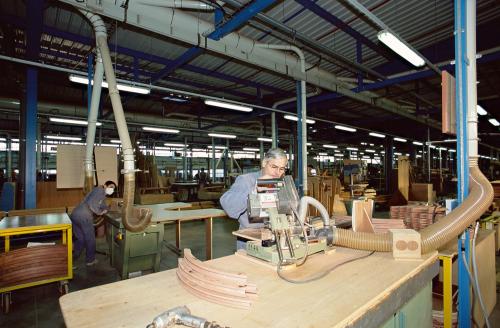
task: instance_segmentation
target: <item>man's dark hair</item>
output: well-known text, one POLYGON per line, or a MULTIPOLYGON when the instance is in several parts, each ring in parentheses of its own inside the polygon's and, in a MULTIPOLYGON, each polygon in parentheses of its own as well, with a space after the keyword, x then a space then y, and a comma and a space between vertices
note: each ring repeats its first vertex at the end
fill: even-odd
POLYGON ((105 182, 104 185, 104 186, 109 187, 110 185, 114 185, 113 186, 116 190, 117 186, 116 183, 113 181, 109 180, 105 182))

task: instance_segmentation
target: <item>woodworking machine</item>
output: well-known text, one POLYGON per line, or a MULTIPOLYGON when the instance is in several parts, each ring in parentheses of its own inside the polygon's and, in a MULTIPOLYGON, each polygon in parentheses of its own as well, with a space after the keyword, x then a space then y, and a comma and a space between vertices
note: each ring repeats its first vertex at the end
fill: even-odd
POLYGON ((295 264, 308 255, 326 250, 328 246, 330 231, 329 227, 316 228, 304 222, 304 218, 300 218, 299 206, 308 206, 307 202, 299 201, 299 197, 291 175, 278 179, 258 179, 255 190, 248 196, 248 206, 249 222, 254 223, 264 223, 264 231, 261 237, 262 241, 247 241, 247 254, 277 264, 284 265, 295 264))

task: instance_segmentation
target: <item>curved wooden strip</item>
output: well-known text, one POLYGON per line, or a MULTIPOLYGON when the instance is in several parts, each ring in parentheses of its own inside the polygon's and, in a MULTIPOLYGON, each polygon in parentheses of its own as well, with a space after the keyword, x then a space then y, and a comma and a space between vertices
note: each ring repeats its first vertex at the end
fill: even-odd
POLYGON ((187 290, 193 294, 205 300, 219 304, 231 307, 243 309, 250 309, 251 301, 244 301, 244 302, 225 299, 212 294, 205 291, 199 290, 191 286, 185 279, 182 275, 180 270, 177 270, 177 275, 180 281, 182 286, 187 290))
POLYGON ((202 270, 217 274, 228 279, 234 280, 246 285, 247 277, 246 275, 242 273, 238 274, 229 273, 215 269, 207 265, 205 265, 199 260, 195 257, 192 254, 190 250, 190 249, 185 248, 187 249, 184 249, 184 259, 185 259, 193 265, 201 269, 202 270))
POLYGON ((245 289, 237 286, 227 286, 220 283, 219 281, 211 279, 194 271, 190 270, 189 266, 184 263, 184 261, 179 261, 178 270, 182 271, 184 277, 189 281, 191 285, 197 285, 202 289, 211 290, 222 294, 231 295, 238 297, 246 297, 245 289))

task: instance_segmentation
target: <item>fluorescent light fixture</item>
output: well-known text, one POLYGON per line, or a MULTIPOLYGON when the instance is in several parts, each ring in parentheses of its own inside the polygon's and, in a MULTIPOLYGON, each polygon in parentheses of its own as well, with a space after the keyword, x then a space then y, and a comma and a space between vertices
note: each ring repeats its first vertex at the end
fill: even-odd
POLYGON ((359 144, 364 145, 366 146, 368 144, 366 142, 362 142, 359 144))
POLYGON ((373 132, 370 132, 369 135, 375 137, 379 138, 383 138, 387 137, 385 135, 373 132))
POLYGON ((322 146, 326 148, 336 149, 339 147, 335 145, 325 144, 322 146))
POLYGON ((423 144, 423 143, 415 141, 411 142, 415 145, 420 146, 424 145, 423 144))
POLYGON ((448 149, 444 147, 440 147, 439 150, 447 151, 446 150, 448 149))
POLYGON ((323 152, 318 153, 319 156, 328 156, 328 154, 323 152))
POLYGON ((188 98, 183 97, 179 95, 179 96, 176 97, 172 95, 170 96, 166 96, 161 99, 166 100, 177 102, 183 103, 188 101, 188 98))
POLYGON ((260 151, 260 150, 261 149, 257 148, 244 147, 243 150, 246 151, 251 151, 255 152, 260 151))
MULTIPOLYGON (((213 147, 216 149, 220 149, 223 150, 227 148, 226 146, 221 146, 217 145, 213 147)), ((212 145, 209 145, 206 147, 211 149, 212 147, 212 145)))
POLYGON ((399 152, 395 152, 394 155, 402 156, 401 155, 403 154, 399 152))
POLYGON ((456 152, 456 150, 452 149, 447 150, 450 152, 456 152))
POLYGON ((486 110, 481 106, 478 104, 476 108, 477 108, 477 114, 483 116, 487 115, 488 114, 486 110))
POLYGON ((432 145, 431 145, 429 146, 431 149, 435 149, 437 147, 432 145))
POLYGON ((393 139, 396 141, 403 142, 407 142, 407 140, 402 138, 396 137, 393 139))
POLYGON ((337 129, 350 132, 356 132, 357 130, 353 128, 348 127, 340 125, 335 125, 335 129, 337 129))
POLYGON ((53 135, 49 135, 45 136, 47 139, 58 140, 75 141, 81 141, 81 138, 79 137, 61 136, 53 135))
POLYGON ((165 133, 176 134, 180 132, 179 130, 173 129, 164 128, 150 127, 143 127, 141 128, 145 131, 154 132, 160 132, 165 133))
POLYGON ((252 112, 253 108, 245 106, 230 103, 212 100, 205 100, 204 102, 206 105, 224 108, 229 109, 246 112, 252 112))
MULTIPOLYGON (((284 115, 284 118, 288 120, 297 121, 298 121, 298 120, 297 116, 289 115, 284 115)), ((306 119, 306 123, 311 124, 315 124, 316 121, 311 119, 306 119)))
POLYGON ((215 133, 209 133, 208 136, 213 137, 229 139, 234 139, 237 137, 234 135, 227 134, 215 133))
POLYGON ((394 34, 386 30, 381 30, 377 35, 378 39, 387 46, 406 60, 416 67, 420 67, 425 65, 425 62, 423 58, 403 42, 397 38, 394 34))
POLYGON ((358 150, 358 148, 352 147, 346 147, 347 150, 356 151, 358 150))
POLYGON ((187 146, 187 145, 180 143, 164 143, 164 146, 169 147, 178 147, 183 148, 187 146))
MULTIPOLYGON (((118 90, 128 92, 142 94, 149 94, 151 90, 150 89, 136 86, 117 83, 117 88, 118 90)), ((84 84, 88 84, 88 79, 87 77, 71 74, 69 76, 69 80, 76 83, 84 84)), ((102 83, 102 87, 107 88, 108 88, 108 83, 104 81, 102 83)), ((93 80, 92 83, 93 85, 93 80)))
POLYGON ((499 126, 500 124, 495 118, 492 118, 488 120, 491 124, 495 126, 499 126))
POLYGON ((369 153, 375 153, 375 150, 369 149, 364 150, 369 153))
POLYGON ((121 144, 121 141, 120 140, 112 139, 114 140, 110 140, 111 143, 116 144, 121 144))
POLYGON ((272 138, 258 137, 257 139, 258 141, 267 142, 272 142, 272 138))
POLYGON ((305 144, 308 146, 312 146, 312 143, 308 142, 305 144))
MULTIPOLYGON (((60 118, 52 117, 48 119, 52 122, 61 123, 63 123, 77 125, 88 125, 88 122, 84 120, 80 120, 70 119, 60 118)), ((96 121, 96 126, 101 126, 102 124, 103 123, 97 122, 96 121)))

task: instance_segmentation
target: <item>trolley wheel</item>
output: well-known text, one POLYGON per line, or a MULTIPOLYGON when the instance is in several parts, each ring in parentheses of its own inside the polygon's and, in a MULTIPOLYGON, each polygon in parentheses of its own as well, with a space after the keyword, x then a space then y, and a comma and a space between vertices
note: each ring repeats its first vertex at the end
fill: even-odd
POLYGON ((6 314, 8 314, 10 310, 10 306, 12 302, 11 297, 11 292, 1 293, 1 303, 3 311, 6 314))
POLYGON ((69 285, 68 281, 61 281, 59 284, 59 291, 61 295, 65 295, 69 293, 69 285))

